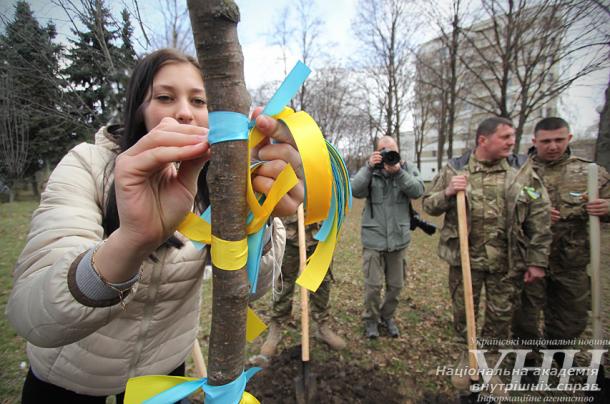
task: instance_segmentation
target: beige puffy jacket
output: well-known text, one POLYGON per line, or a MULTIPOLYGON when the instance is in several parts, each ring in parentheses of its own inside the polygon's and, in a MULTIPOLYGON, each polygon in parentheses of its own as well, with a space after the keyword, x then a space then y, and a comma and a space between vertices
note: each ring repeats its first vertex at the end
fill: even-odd
MULTIPOLYGON (((118 304, 107 307, 88 307, 78 302, 70 292, 67 279, 70 268, 80 254, 96 245, 102 239, 103 175, 107 162, 115 156, 106 131, 102 129, 96 134, 95 145, 82 143, 71 150, 52 173, 38 209, 34 212, 26 246, 18 260, 14 273, 14 285, 7 308, 8 320, 27 341, 27 353, 33 372, 42 380, 82 394, 93 395, 110 395, 123 391, 128 378, 140 375, 169 373, 186 360, 196 337, 199 323, 203 262, 206 253, 195 249, 189 241, 180 249, 162 247, 156 252, 159 262, 145 261, 142 278, 126 298, 126 311, 118 304)), ((261 262, 261 271, 280 266, 285 242, 285 232, 280 220, 275 218, 271 249, 261 262)), ((176 232, 177 237, 186 240, 176 232)))

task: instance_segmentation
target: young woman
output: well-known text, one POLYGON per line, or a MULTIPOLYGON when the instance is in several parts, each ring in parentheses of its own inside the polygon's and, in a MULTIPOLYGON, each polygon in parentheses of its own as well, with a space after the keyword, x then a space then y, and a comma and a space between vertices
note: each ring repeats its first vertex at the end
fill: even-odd
MULTIPOLYGON (((174 50, 164 49, 148 55, 135 67, 127 92, 124 127, 102 129, 95 135, 95 144, 80 144, 68 152, 51 175, 39 207, 34 213, 26 246, 18 260, 14 274, 14 285, 7 309, 10 322, 28 342, 27 351, 30 367, 23 389, 23 403, 60 402, 105 403, 106 396, 116 394, 120 403, 128 377, 149 374, 184 374, 184 364, 197 335, 202 276, 206 252, 197 250, 174 230, 193 206, 198 213, 209 204, 203 167, 209 157, 210 149, 207 139, 207 108, 202 76, 196 61, 174 50)), ((299 153, 289 144, 267 144, 257 152, 269 161, 258 172, 254 182, 255 191, 264 192, 286 162, 300 167, 299 153)), ((262 260, 262 269, 274 266, 274 259, 281 260, 285 237, 280 221, 275 219, 269 240, 271 250, 262 260)), ((255 123, 264 134, 279 140, 290 138, 288 130, 272 118, 258 116, 255 123)), ((281 201, 275 213, 281 215, 293 213, 302 199, 303 189, 301 184, 281 201)))

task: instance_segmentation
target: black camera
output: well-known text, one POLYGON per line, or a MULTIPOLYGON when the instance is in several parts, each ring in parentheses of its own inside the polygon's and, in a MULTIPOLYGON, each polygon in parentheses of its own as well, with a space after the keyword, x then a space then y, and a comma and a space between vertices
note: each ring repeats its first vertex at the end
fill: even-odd
POLYGON ((410 217, 410 230, 412 231, 418 228, 422 229, 425 233, 429 235, 433 235, 436 231, 436 225, 429 223, 424 220, 422 220, 418 212, 413 208, 411 203, 409 203, 410 217))
POLYGON ((384 163, 389 165, 392 166, 400 162, 401 158, 399 153, 395 151, 391 150, 387 150, 384 148, 380 150, 380 153, 382 157, 382 162, 375 165, 373 169, 383 169, 384 167, 384 163))

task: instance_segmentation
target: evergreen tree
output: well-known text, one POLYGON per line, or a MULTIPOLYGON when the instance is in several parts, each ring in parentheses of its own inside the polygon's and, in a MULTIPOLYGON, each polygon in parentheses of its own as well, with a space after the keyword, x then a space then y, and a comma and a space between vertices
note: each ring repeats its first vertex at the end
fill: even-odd
POLYGON ((83 30, 72 30, 75 39, 70 40, 71 46, 67 56, 69 64, 63 71, 72 86, 80 104, 75 112, 81 121, 88 127, 88 131, 95 130, 104 125, 111 123, 119 123, 123 120, 120 112, 123 104, 125 87, 128 77, 128 72, 135 59, 135 53, 131 40, 133 29, 129 20, 129 15, 125 9, 122 13, 122 26, 113 23, 111 13, 102 0, 88 0, 85 9, 78 17, 84 28, 83 30))
POLYGON ((16 104, 27 122, 28 156, 24 175, 30 177, 46 163, 53 164, 62 156, 73 140, 63 128, 62 109, 59 104, 63 95, 57 79, 61 47, 53 42, 57 31, 52 23, 43 28, 34 16, 29 4, 25 1, 18 1, 15 6, 14 20, 7 24, 5 34, 0 36, 0 75, 8 80, 2 82, 11 83, 12 103, 16 104))
POLYGON ((130 19, 130 15, 127 9, 123 9, 121 14, 122 25, 120 34, 121 44, 118 49, 117 68, 117 73, 115 79, 118 85, 118 97, 116 98, 117 104, 113 106, 116 113, 114 120, 122 123, 122 116, 125 99, 125 93, 129 79, 131 70, 134 65, 137 58, 132 42, 133 28, 130 19))

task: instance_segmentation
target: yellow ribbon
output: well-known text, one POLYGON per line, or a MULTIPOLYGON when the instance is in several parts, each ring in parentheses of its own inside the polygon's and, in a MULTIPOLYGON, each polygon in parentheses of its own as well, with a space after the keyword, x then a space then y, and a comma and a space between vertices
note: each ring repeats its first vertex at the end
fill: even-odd
POLYGON ((308 258, 306 267, 296 281, 296 283, 313 292, 317 290, 327 273, 332 261, 333 255, 337 240, 337 217, 335 216, 331 231, 326 241, 319 242, 313 254, 308 258))
POLYGON ((190 211, 187 215, 179 225, 176 231, 178 231, 191 240, 206 244, 211 244, 211 225, 199 216, 191 212, 190 211))
POLYGON ((265 324, 250 307, 247 311, 246 330, 246 341, 251 342, 259 336, 267 327, 265 324))
POLYGON ((327 218, 330 205, 333 179, 329 156, 324 138, 318 126, 311 116, 304 111, 286 115, 280 119, 288 126, 297 145, 300 154, 305 176, 306 192, 305 213, 305 224, 310 224, 322 221, 327 218))
POLYGON ((215 267, 225 270, 238 270, 244 268, 247 262, 248 246, 247 239, 232 241, 224 240, 213 235, 211 237, 211 260, 215 267))
MULTIPOLYGON (((171 388, 185 382, 199 380, 198 378, 177 376, 167 376, 153 375, 151 376, 143 376, 130 378, 127 383, 124 401, 125 404, 139 404, 171 388)), ((239 404, 260 404, 260 402, 251 394, 245 390, 239 404)))

